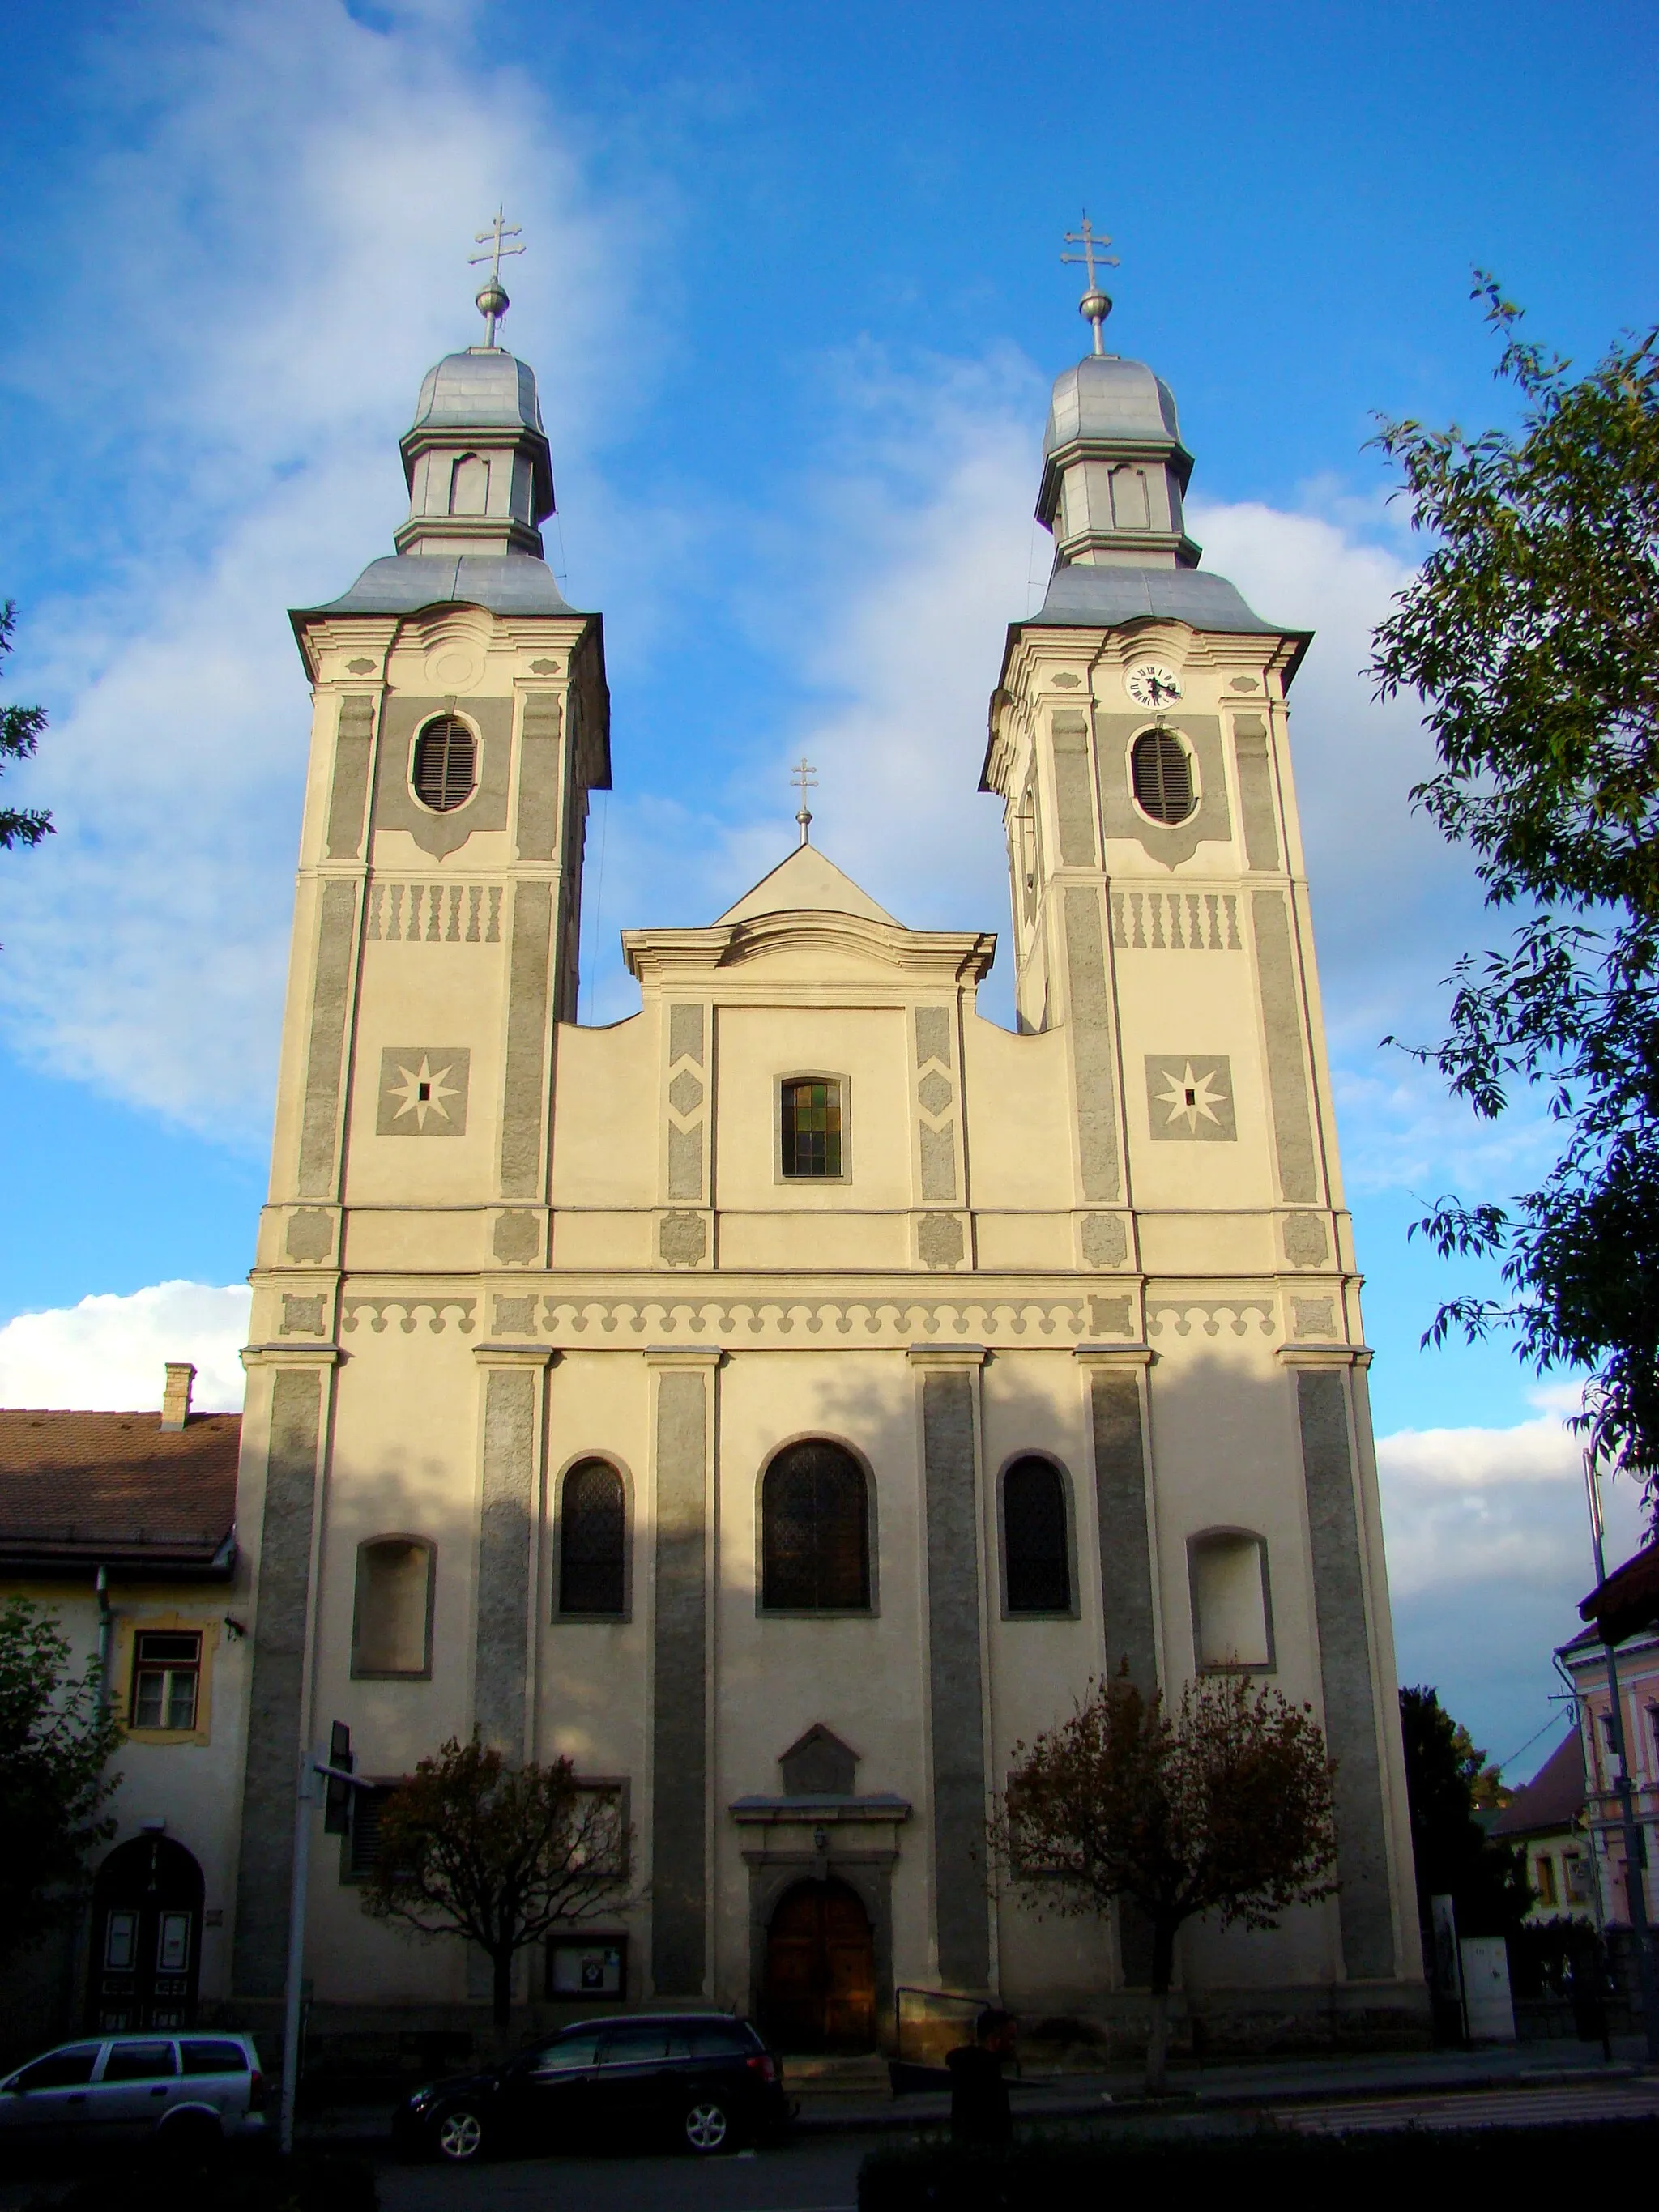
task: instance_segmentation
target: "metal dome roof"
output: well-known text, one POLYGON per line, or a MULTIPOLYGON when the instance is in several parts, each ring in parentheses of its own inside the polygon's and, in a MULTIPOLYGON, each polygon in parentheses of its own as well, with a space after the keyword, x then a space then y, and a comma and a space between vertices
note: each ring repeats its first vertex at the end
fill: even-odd
POLYGON ((1085 356, 1055 380, 1043 447, 1045 458, 1077 439, 1179 444, 1180 436, 1175 398, 1169 386, 1143 363, 1117 356, 1085 356))
POLYGON ((529 366, 502 349, 478 348, 447 356, 427 373, 422 386, 412 428, 517 427, 544 434, 534 374, 529 366))

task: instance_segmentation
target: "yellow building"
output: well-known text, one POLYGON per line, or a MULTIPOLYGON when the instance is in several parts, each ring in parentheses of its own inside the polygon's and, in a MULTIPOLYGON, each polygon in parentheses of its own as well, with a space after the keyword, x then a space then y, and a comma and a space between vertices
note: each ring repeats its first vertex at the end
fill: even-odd
MULTIPOLYGON (((602 622, 566 606, 540 554, 553 484, 532 370, 492 344, 449 356, 428 375, 402 451, 412 503, 395 544, 339 600, 294 616, 315 704, 270 1194, 259 1231, 238 1522, 258 1581, 234 1970, 240 2000, 280 1994, 300 1747, 347 1722, 362 1773, 391 1782, 452 1734, 577 1767, 626 1790, 647 1896, 586 1948, 586 1980, 615 2002, 705 2000, 760 2011, 789 2042, 867 2042, 886 2032, 896 1985, 993 1994, 1022 2010, 1133 2019, 1146 1964, 1130 1930, 1039 1922, 986 1888, 984 1820, 1012 1753, 1122 1657, 1147 1686, 1242 1668, 1316 1708, 1337 1759, 1341 1895, 1263 1936, 1190 1929, 1180 1955, 1186 2000, 1222 2033, 1410 2031, 1425 2015, 1355 1259, 1340 1186, 1287 734, 1285 692, 1309 639, 1261 620, 1199 560, 1181 514, 1189 466, 1169 389, 1138 362, 1092 355, 1056 383, 1037 509, 1058 550, 1044 608, 1010 627, 981 787, 1004 806, 1012 877, 1017 1032, 976 1012, 994 935, 911 930, 805 842, 718 921, 626 933, 641 1011, 604 1030, 576 1024, 577 935, 588 793, 611 783, 602 622)), ((338 1857, 313 1868, 308 1956, 321 2018, 424 2016, 486 1994, 459 1947, 409 1945, 357 1910, 373 1807, 338 1857)), ((554 2004, 581 1985, 583 1962, 559 1951, 523 1966, 522 2001, 554 2004)))

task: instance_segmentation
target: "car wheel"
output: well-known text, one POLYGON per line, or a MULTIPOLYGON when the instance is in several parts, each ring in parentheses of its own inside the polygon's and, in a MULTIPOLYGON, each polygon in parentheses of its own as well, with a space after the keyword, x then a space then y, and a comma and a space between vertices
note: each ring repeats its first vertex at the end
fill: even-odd
POLYGON ((688 2147, 696 2154, 706 2155, 719 2152, 727 2146, 732 2136, 732 2127, 726 2108, 712 2100, 703 2100, 689 2108, 684 2121, 684 2134, 688 2147))
POLYGON ((157 2147, 167 2160, 199 2161, 211 2158, 222 2146, 224 2134, 218 2121, 204 2112, 185 2112, 163 2123, 157 2131, 157 2147))
POLYGON ((484 2142, 484 2125, 474 2108, 459 2105, 443 2112, 436 2123, 433 2137, 440 2157, 450 2163, 464 2164, 476 2160, 480 2156, 484 2142))

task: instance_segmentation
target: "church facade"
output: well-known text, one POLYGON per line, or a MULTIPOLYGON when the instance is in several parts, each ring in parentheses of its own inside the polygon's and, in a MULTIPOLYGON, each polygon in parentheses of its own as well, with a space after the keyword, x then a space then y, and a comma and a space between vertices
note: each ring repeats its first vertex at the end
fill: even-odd
MULTIPOLYGON (((611 779, 602 622, 567 606, 541 556, 552 473, 531 369, 493 344, 450 356, 428 374, 402 450, 411 504, 396 547, 336 602, 293 617, 315 700, 270 1196, 259 1228, 238 1517, 254 1593, 249 1722, 229 1995, 246 2004, 281 1996, 301 1757, 345 1722, 361 1774, 386 1787, 447 1738, 477 1732, 515 1759, 570 1755, 581 1776, 619 1793, 636 1836, 637 1901, 520 1969, 521 2002, 736 2004, 797 2045, 884 2039, 898 1986, 998 1996, 1022 2012, 1133 2016, 1146 1966, 1133 1927, 1037 1919, 987 1884, 985 1819, 1015 1753, 1118 1664, 1172 1695, 1199 1670, 1242 1669, 1316 1709, 1336 1759, 1340 1894, 1264 1935, 1189 1929, 1179 1969, 1190 2007, 1261 2020, 1415 2023, 1421 1975, 1356 1266, 1340 1185, 1286 728, 1286 693, 1308 637, 1262 621, 1198 562, 1181 511, 1189 467, 1170 391, 1140 364, 1097 353, 1057 381, 1037 508, 1058 549, 1043 609, 1010 627, 981 775, 1008 828, 1018 1030, 976 1012, 994 935, 908 928, 806 842, 715 922, 626 932, 641 1011, 607 1029, 577 1024, 578 927, 587 797, 611 779)), ((360 1796, 352 1837, 313 1842, 307 1971, 325 2016, 430 2018, 488 1993, 459 1945, 408 1943, 359 1911, 376 1800, 360 1796)))

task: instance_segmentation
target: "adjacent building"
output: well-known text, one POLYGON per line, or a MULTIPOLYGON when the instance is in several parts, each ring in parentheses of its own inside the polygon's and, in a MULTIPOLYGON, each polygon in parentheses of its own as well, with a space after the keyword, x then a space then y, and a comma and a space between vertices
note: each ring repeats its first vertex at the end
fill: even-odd
POLYGON ((230 1990, 228 1953, 247 1687, 246 1579, 239 1580, 234 1520, 240 1417, 191 1411, 191 1366, 168 1366, 161 1413, 0 1409, 0 1598, 27 1597, 58 1620, 71 1646, 71 1671, 94 1666, 109 1709, 126 1729, 111 1808, 117 1834, 99 1856, 87 1912, 22 1957, 7 1982, 8 2049, 81 2024, 119 2028, 187 2025, 199 2003, 225 1999, 230 1990))

